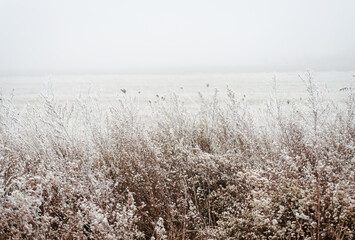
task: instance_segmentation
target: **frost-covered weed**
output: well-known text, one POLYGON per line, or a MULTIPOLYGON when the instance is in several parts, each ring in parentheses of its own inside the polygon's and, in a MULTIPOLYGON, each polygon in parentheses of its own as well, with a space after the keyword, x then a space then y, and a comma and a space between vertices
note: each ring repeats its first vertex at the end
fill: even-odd
POLYGON ((68 104, 58 103, 50 92, 43 94, 42 102, 19 111, 3 96, 0 101, 0 239, 228 239, 353 239, 355 226, 355 96, 354 86, 342 91, 349 96, 345 106, 332 101, 316 85, 311 74, 307 73, 303 79, 309 96, 304 103, 283 104, 275 92, 262 115, 256 115, 249 107, 245 98, 239 98, 230 88, 224 101, 217 97, 217 89, 212 99, 201 96, 200 110, 196 113, 188 111, 177 95, 164 98, 151 105, 152 113, 149 121, 143 120, 135 103, 128 97, 107 109, 101 106, 95 97, 82 95, 75 102, 68 104))

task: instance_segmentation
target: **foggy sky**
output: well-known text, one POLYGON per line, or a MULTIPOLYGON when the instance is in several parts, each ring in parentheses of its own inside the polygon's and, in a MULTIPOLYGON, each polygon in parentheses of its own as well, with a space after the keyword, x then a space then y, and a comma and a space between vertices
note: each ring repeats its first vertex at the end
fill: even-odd
POLYGON ((95 1, 81 0, 0 0, 0 74, 53 73, 82 72, 80 73, 140 71, 228 70, 247 71, 287 71, 311 69, 320 70, 355 70, 355 0, 231 0, 148 0, 99 0, 95 1))

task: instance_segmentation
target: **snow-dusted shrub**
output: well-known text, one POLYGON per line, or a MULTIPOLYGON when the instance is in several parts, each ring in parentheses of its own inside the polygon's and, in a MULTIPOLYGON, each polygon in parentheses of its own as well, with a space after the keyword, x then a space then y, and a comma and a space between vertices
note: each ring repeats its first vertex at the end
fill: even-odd
POLYGON ((46 98, 44 107, 38 111, 34 108, 28 108, 27 112, 20 114, 15 111, 10 103, 1 103, 1 160, 0 187, 1 191, 0 206, 0 239, 12 238, 35 239, 53 239, 57 238, 70 239, 136 239, 142 236, 136 225, 139 219, 132 193, 122 193, 118 199, 114 190, 114 182, 97 169, 95 158, 97 155, 96 150, 90 150, 93 145, 90 139, 82 138, 84 129, 74 126, 80 122, 75 122, 76 118, 72 118, 74 110, 57 105, 53 100, 46 98))

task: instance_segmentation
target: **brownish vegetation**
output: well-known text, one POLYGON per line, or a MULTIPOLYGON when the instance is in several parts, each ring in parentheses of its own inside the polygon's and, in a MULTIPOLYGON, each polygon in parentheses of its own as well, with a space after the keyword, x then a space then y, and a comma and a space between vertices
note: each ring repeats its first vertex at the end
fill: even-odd
POLYGON ((344 91, 349 97, 345 104, 335 103, 323 96, 309 74, 306 85, 309 96, 306 103, 284 105, 276 96, 269 101, 263 113, 253 114, 245 100, 237 98, 231 89, 225 101, 201 98, 200 110, 196 113, 188 112, 177 96, 173 95, 152 105, 151 120, 143 120, 134 103, 128 99, 105 110, 91 97, 81 97, 73 104, 59 104, 49 95, 44 96, 42 105, 31 106, 19 111, 3 96, 0 105, 0 239, 241 239, 355 239, 355 91, 344 91))

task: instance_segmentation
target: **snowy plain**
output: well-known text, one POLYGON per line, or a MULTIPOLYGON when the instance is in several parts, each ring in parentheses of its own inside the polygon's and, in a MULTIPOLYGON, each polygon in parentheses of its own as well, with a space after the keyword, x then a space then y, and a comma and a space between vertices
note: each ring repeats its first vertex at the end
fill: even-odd
MULTIPOLYGON (((199 98, 199 92, 206 96, 214 95, 215 89, 219 91, 218 95, 222 98, 226 96, 227 88, 229 88, 241 97, 245 97, 249 105, 254 106, 264 103, 270 96, 276 81, 276 85, 278 97, 286 101, 288 100, 297 102, 306 96, 306 90, 302 79, 304 72, 262 73, 235 73, 213 74, 127 74, 105 75, 101 74, 91 75, 52 75, 30 76, 0 76, 0 90, 4 96, 13 94, 13 102, 20 107, 32 102, 37 102, 41 97, 41 93, 46 90, 50 89, 58 101, 63 102, 69 102, 73 100, 81 94, 95 94, 100 102, 109 104, 124 96, 135 98, 142 108, 148 107, 150 101, 155 101, 157 97, 161 98, 171 93, 175 93, 184 101, 187 108, 193 108, 198 104, 199 98)), ((355 81, 354 72, 313 72, 314 79, 320 88, 326 88, 328 92, 329 97, 337 101, 341 101, 347 96, 340 89, 350 86, 355 81)))

